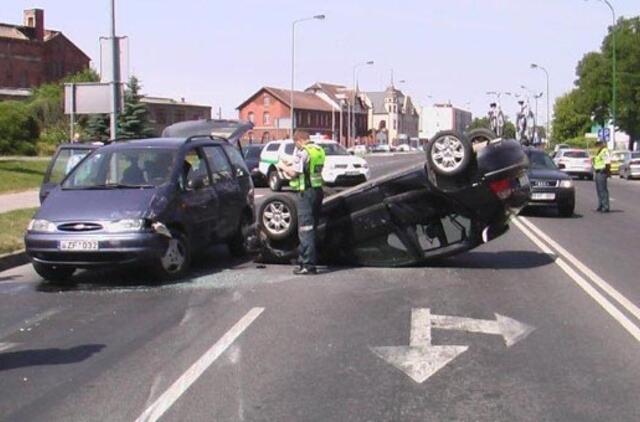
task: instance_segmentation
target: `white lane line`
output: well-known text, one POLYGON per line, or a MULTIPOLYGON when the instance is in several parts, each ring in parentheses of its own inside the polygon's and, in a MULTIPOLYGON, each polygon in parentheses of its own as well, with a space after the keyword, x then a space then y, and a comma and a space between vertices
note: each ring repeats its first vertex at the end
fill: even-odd
POLYGON ((604 291, 627 310, 630 313, 640 321, 640 308, 634 304, 622 294, 612 286, 596 274, 573 255, 543 232, 526 218, 520 217, 523 223, 555 249, 592 281, 597 286, 604 291))
POLYGON ((18 343, 4 342, 2 343, 0 343, 0 352, 3 352, 12 348, 18 345, 18 343))
POLYGON ((150 406, 136 419, 136 422, 149 421, 157 421, 205 371, 249 326, 264 310, 264 308, 257 307, 252 309, 229 330, 186 371, 150 406))
MULTIPOLYGON (((557 257, 554 262, 580 287, 635 338, 640 343, 640 328, 631 321, 606 298, 599 292, 561 258, 557 257)), ((555 255, 551 249, 544 243, 521 222, 517 218, 511 219, 515 225, 535 244, 544 252, 551 255, 555 255)))

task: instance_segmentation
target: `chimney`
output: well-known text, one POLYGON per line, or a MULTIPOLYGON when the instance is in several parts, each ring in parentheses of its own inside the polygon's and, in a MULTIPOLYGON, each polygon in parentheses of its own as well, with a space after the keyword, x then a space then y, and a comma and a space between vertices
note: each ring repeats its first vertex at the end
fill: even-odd
POLYGON ((45 28, 44 27, 44 11, 41 9, 32 9, 28 10, 25 10, 23 15, 24 17, 24 27, 34 28, 35 37, 39 41, 44 41, 45 28))

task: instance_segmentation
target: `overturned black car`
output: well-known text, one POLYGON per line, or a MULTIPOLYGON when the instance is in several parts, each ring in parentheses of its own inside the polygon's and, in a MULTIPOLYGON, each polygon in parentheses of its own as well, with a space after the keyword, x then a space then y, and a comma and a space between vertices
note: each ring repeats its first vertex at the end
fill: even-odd
MULTIPOLYGON (((514 140, 498 139, 489 131, 478 129, 464 135, 451 131, 438 133, 426 146, 426 162, 367 182, 325 199, 317 232, 318 251, 321 264, 354 264, 368 266, 406 266, 426 263, 431 259, 449 256, 471 249, 504 233, 508 228, 508 219, 526 205, 530 195, 530 186, 527 176, 528 160, 519 143, 514 140)), ((288 194, 276 194, 268 198, 262 205, 258 214, 258 236, 260 243, 260 261, 273 263, 287 263, 297 256, 298 245, 295 196, 288 194)))

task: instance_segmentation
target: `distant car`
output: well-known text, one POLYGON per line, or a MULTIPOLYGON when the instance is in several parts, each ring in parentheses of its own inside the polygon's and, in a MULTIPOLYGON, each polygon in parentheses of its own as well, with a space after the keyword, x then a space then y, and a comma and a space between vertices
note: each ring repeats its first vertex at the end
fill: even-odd
POLYGON ((80 161, 90 153, 105 144, 101 142, 96 142, 92 143, 69 143, 59 145, 48 166, 40 188, 39 195, 40 204, 42 203, 52 189, 59 185, 66 175, 71 172, 80 161))
POLYGON ((640 177, 640 151, 635 151, 630 153, 625 157, 625 161, 620 165, 619 172, 621 178, 630 179, 640 177))
POLYGON ((414 148, 407 144, 401 144, 397 146, 396 146, 395 150, 399 152, 409 152, 415 150, 414 148))
POLYGON ((626 158, 630 153, 629 151, 612 151, 610 157, 611 158, 610 169, 611 174, 614 175, 620 174, 620 165, 624 162, 626 158))
POLYGON ((559 149, 553 159, 553 160, 559 169, 570 175, 579 177, 581 179, 585 178, 591 180, 593 179, 593 173, 592 160, 587 151, 582 149, 559 149))
POLYGON ((560 215, 564 217, 569 217, 573 215, 575 208, 575 190, 571 176, 559 170, 551 158, 543 151, 532 148, 526 148, 525 151, 529 160, 530 166, 528 172, 531 188, 531 198, 527 205, 536 206, 552 206, 557 208, 560 215))
MULTIPOLYGON (((401 266, 414 265, 466 251, 495 238, 507 231, 510 216, 526 205, 531 191, 526 173, 528 161, 518 141, 487 139, 487 144, 475 151, 469 137, 450 131, 437 134, 427 145, 426 162, 369 181, 326 198, 323 202, 317 234, 318 255, 321 263, 376 266, 401 266)), ((258 214, 258 238, 260 242, 260 259, 265 262, 286 263, 297 256, 298 241, 295 199, 292 194, 282 193, 269 196, 263 203, 258 214)))
MULTIPOLYGON (((369 168, 367 163, 363 158, 349 154, 345 148, 334 141, 318 140, 313 143, 320 146, 325 150, 326 156, 322 176, 325 183, 334 186, 349 186, 364 182, 369 178, 369 168)), ((267 177, 269 187, 274 191, 279 191, 289 183, 276 171, 276 164, 281 159, 292 159, 295 146, 292 140, 270 141, 264 148, 261 154, 259 168, 261 173, 267 177)))
POLYGON ((262 151, 266 144, 250 144, 242 147, 243 156, 246 164, 250 172, 253 182, 255 186, 267 186, 267 181, 266 176, 261 173, 259 169, 260 157, 262 151))
POLYGON ((355 145, 353 148, 353 153, 356 155, 360 155, 360 156, 364 155, 368 152, 367 150, 367 146, 365 145, 359 144, 361 145, 355 145))
POLYGON ((386 153, 391 152, 391 147, 387 144, 378 144, 373 146, 371 151, 374 153, 386 153))
MULTIPOLYGON (((95 150, 77 165, 48 196, 29 224, 25 237, 26 252, 31 259, 35 270, 43 279, 62 282, 70 280, 77 268, 110 267, 133 264, 145 264, 160 279, 174 279, 185 273, 193 254, 213 242, 226 242, 233 255, 246 254, 254 221, 254 191, 249 172, 240 153, 231 140, 221 138, 219 125, 217 135, 196 135, 188 137, 146 139, 114 143, 95 150)), ((238 126, 247 130, 253 125, 238 123, 232 130, 237 133, 238 126)), ((185 126, 180 126, 184 133, 190 133, 185 126)), ((168 132, 176 137, 179 131, 168 132)), ((211 128, 207 128, 203 133, 211 133, 211 128)))

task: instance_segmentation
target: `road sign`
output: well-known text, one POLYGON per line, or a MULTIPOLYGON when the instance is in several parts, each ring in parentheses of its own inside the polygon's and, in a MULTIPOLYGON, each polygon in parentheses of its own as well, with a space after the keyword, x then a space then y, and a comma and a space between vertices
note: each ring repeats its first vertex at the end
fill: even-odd
POLYGON ((469 346, 463 345, 431 345, 431 328, 457 330, 502 336, 507 347, 511 347, 529 335, 535 328, 511 318, 495 314, 496 320, 481 320, 461 317, 441 315, 432 315, 429 308, 412 309, 411 316, 410 341, 408 346, 375 347, 371 350, 381 358, 402 371, 417 383, 422 383, 461 354, 468 350, 469 346))
POLYGON ((598 129, 598 139, 606 141, 609 141, 610 139, 610 129, 607 127, 603 128, 598 129))

